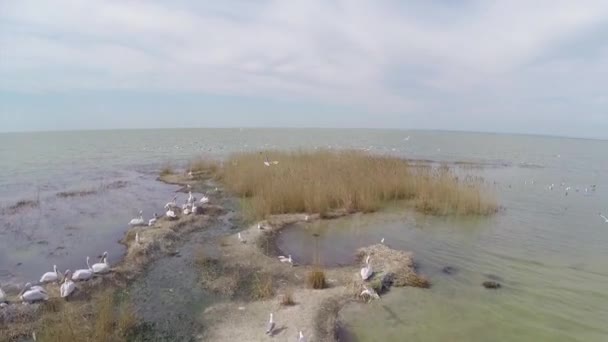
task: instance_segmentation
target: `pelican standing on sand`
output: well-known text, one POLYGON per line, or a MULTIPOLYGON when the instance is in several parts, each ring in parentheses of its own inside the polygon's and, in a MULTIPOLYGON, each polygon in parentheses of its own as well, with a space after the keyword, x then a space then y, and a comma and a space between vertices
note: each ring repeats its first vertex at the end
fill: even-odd
POLYGON ((168 202, 165 206, 164 208, 167 209, 173 209, 177 207, 177 202, 176 204, 177 199, 177 196, 175 196, 172 202, 168 202))
POLYGON ((139 213, 139 217, 135 218, 132 219, 129 223, 130 226, 140 226, 145 224, 145 222, 143 216, 143 211, 140 210, 139 213))
POLYGON ((174 208, 169 208, 166 213, 166 216, 170 219, 176 219, 177 217, 173 209, 174 208))
POLYGON ((89 261, 90 259, 88 255, 86 258, 87 269, 80 269, 75 271, 72 275, 71 279, 77 281, 88 280, 92 278, 93 276, 93 272, 89 265, 89 261))
POLYGON ((58 281, 60 277, 60 273, 58 272, 57 267, 56 265, 53 265, 53 272, 48 272, 44 274, 43 275, 40 280, 40 284, 41 283, 55 282, 58 281))
POLYGON ((26 283, 22 291, 20 292, 19 297, 21 301, 31 303, 37 301, 45 301, 49 298, 48 294, 45 290, 40 287, 32 288, 31 283, 26 283))
POLYGON ((373 273, 373 270, 370 263, 370 256, 368 255, 366 259, 366 266, 362 268, 361 268, 360 272, 362 280, 364 280, 364 281, 369 279, 373 273))
POLYGON ((150 227, 155 225, 158 219, 158 217, 157 213, 154 213, 154 217, 148 221, 148 226, 150 227))
POLYGON ((273 313, 270 313, 270 318, 268 323, 267 326, 266 334, 272 334, 272 332, 275 326, 274 318, 273 317, 273 313))
POLYGON ((75 290, 76 288, 75 284, 68 275, 72 272, 70 270, 66 270, 65 274, 64 281, 60 288, 60 297, 62 298, 66 298, 72 294, 75 290))
POLYGON ((102 262, 94 264, 89 268, 96 274, 100 274, 107 273, 110 271, 110 266, 107 260, 108 252, 104 252, 102 258, 102 262))

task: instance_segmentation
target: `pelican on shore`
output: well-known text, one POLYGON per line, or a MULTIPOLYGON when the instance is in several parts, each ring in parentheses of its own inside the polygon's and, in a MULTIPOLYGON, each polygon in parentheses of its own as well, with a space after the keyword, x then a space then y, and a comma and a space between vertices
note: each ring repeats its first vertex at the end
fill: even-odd
POLYGON ((380 242, 382 243, 380 244, 384 244, 385 242, 385 238, 383 237, 380 242))
POLYGON ((268 167, 268 166, 280 164, 279 163, 278 161, 269 161, 267 155, 265 157, 264 165, 268 167))
POLYGON ((154 217, 148 221, 148 226, 150 227, 155 225, 158 219, 158 217, 157 213, 154 213, 154 217))
POLYGON ((60 288, 60 297, 62 298, 66 298, 72 294, 75 291, 76 287, 74 281, 68 276, 71 272, 70 270, 66 270, 65 274, 64 281, 60 288))
POLYGON ((272 334, 272 332, 275 326, 274 318, 273 317, 273 313, 270 313, 270 318, 268 323, 267 326, 266 334, 272 334))
POLYGON ((298 342, 306 342, 306 340, 302 331, 299 331, 298 338, 298 342))
POLYGON ((77 281, 90 280, 93 276, 93 271, 90 266, 89 263, 90 259, 88 255, 86 258, 87 269, 80 269, 75 271, 72 275, 71 279, 77 281))
POLYGON ((24 302, 30 303, 38 301, 46 301, 49 297, 47 292, 43 288, 39 287, 33 288, 31 283, 26 283, 23 289, 19 295, 20 300, 24 302))
POLYGON ((265 228, 260 224, 262 223, 258 223, 257 227, 259 230, 263 230, 265 228))
POLYGON ((207 196, 203 195, 200 200, 200 203, 205 204, 209 203, 209 198, 207 196))
POLYGON ((108 273, 110 270, 110 266, 107 260, 108 254, 108 252, 104 252, 102 258, 102 262, 94 264, 89 268, 96 274, 101 274, 108 273))
POLYGON ((246 243, 246 241, 242 236, 240 232, 236 235, 238 236, 238 240, 242 243, 246 243))
POLYGON ((366 259, 366 266, 362 268, 361 268, 360 272, 362 280, 364 280, 364 281, 369 279, 373 273, 373 271, 372 267, 370 263, 370 256, 368 255, 366 259))
POLYGON ((139 232, 136 232, 135 238, 135 242, 138 244, 141 244, 140 235, 139 237, 139 232))
POLYGON ((171 208, 169 208, 166 213, 166 216, 170 219, 176 219, 177 217, 173 209, 171 208))
POLYGON ((143 216, 143 211, 140 210, 139 213, 139 217, 135 218, 132 219, 129 223, 130 226, 138 226, 145 225, 145 222, 143 216))
POLYGON ((182 214, 184 215, 188 215, 190 214, 190 210, 188 206, 186 205, 185 204, 182 210, 182 214))
POLYGON ((167 209, 173 209, 177 207, 177 202, 176 204, 177 198, 177 196, 176 195, 173 199, 173 201, 167 203, 164 208, 167 209))
POLYGON ((4 303, 6 300, 6 295, 4 291, 3 291, 1 287, 0 288, 0 303, 4 303))
POLYGON ((600 212, 599 216, 603 219, 604 219, 605 223, 608 223, 608 218, 602 214, 600 212))
POLYGON ((282 256, 278 256, 279 261, 283 263, 289 263, 293 265, 293 260, 291 255, 288 255, 288 257, 282 256))
POLYGON ((56 282, 57 281, 60 279, 60 274, 58 270, 56 265, 53 265, 53 271, 51 272, 44 273, 40 280, 40 283, 56 282))

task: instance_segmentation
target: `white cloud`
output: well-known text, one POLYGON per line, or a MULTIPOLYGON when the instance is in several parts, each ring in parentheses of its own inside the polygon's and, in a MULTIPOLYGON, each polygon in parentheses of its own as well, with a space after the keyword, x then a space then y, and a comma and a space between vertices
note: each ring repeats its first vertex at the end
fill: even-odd
MULTIPOLYGON (((576 51, 569 51, 558 61, 548 60, 546 65, 535 64, 563 44, 580 39, 607 22, 608 1, 466 1, 457 5, 434 2, 410 4, 387 1, 284 1, 236 2, 216 4, 128 1, 45 1, 0 2, 0 89, 30 91, 86 89, 124 89, 181 91, 274 97, 363 106, 371 110, 431 112, 448 108, 436 102, 449 102, 455 112, 462 114, 473 107, 479 93, 502 100, 506 97, 516 102, 530 97, 528 83, 544 89, 539 93, 563 97, 567 94, 549 90, 543 80, 554 79, 551 69, 565 80, 578 80, 581 72, 568 65, 581 66, 576 60, 576 51), (408 84, 405 88, 395 87, 394 83, 408 84)), ((585 73, 606 69, 606 63, 598 59, 583 65, 585 73)), ((598 77, 592 81, 606 83, 598 77)))

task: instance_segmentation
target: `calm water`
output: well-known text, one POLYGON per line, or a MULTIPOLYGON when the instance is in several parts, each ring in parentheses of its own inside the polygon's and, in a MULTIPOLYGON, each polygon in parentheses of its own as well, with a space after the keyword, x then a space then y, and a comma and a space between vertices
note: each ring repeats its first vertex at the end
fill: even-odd
MULTIPOLYGON (((431 290, 407 289, 394 291, 381 300, 370 305, 349 307, 343 314, 349 328, 359 341, 443 341, 448 340, 605 341, 608 335, 608 227, 597 213, 608 212, 608 141, 464 133, 372 130, 192 129, 171 130, 0 134, 0 207, 6 208, 21 200, 40 200, 40 206, 0 215, 0 282, 19 282, 36 279, 55 263, 62 269, 83 266, 85 256, 108 250, 115 262, 124 251, 117 241, 127 228, 126 223, 142 208, 148 217, 172 197, 177 188, 154 181, 157 170, 165 162, 182 163, 194 156, 222 157, 234 151, 280 148, 354 148, 409 157, 451 162, 466 161, 480 163, 484 167, 465 170, 486 178, 505 210, 494 217, 482 219, 435 218, 396 211, 389 213, 340 220, 325 228, 319 245, 326 261, 349 262, 355 249, 384 237, 391 246, 414 251, 423 272, 429 275, 434 285, 431 290), (500 276, 505 287, 498 291, 487 291, 479 286, 489 275, 500 276), (57 197, 58 191, 97 190, 96 194, 68 199, 57 197), (440 269, 450 265, 458 270, 454 275, 444 275, 440 269)), ((310 228, 295 227, 284 233, 284 237, 299 236, 298 242, 283 246, 297 259, 304 260, 309 257, 310 228)))

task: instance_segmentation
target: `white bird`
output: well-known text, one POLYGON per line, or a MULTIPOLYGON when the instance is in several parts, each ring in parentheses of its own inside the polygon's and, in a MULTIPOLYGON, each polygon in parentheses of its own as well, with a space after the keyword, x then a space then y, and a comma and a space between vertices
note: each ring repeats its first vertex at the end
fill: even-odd
POLYGON ((245 243, 246 241, 242 236, 240 232, 236 235, 238 235, 238 238, 241 243, 245 243))
POLYGON ((602 214, 600 212, 599 216, 603 219, 604 219, 605 223, 608 223, 608 218, 602 214))
POLYGON ((54 265, 53 266, 54 271, 45 273, 41 278, 40 281, 40 283, 56 282, 57 281, 60 279, 60 274, 57 269, 57 267, 58 266, 54 265))
POLYGON ((288 255, 288 257, 282 256, 278 256, 279 261, 283 263, 289 263, 293 265, 293 260, 291 255, 288 255))
POLYGON ((262 223, 258 223, 257 227, 259 230, 263 230, 264 229, 262 225, 260 224, 262 223))
POLYGON ((158 219, 158 217, 157 213, 154 213, 154 217, 148 221, 148 226, 150 226, 150 227, 155 225, 158 219))
POLYGON ((554 186, 554 184, 552 184, 549 186, 549 190, 553 190, 554 186))
POLYGON ((104 251, 102 258, 102 262, 94 264, 89 268, 96 274, 100 274, 107 273, 110 271, 110 266, 107 260, 108 253, 104 251))
POLYGON ((200 203, 205 204, 209 203, 209 198, 206 196, 204 194, 200 200, 200 203))
POLYGON ((139 237, 139 232, 136 232, 135 238, 135 242, 138 244, 141 244, 140 235, 139 237))
POLYGON ((48 294, 43 288, 39 287, 32 288, 31 283, 27 283, 24 287, 22 291, 20 292, 19 297, 23 302, 29 302, 29 303, 42 300, 45 301, 49 298, 48 294))
POLYGON ((188 207, 184 207, 186 208, 183 208, 182 213, 184 215, 189 215, 190 213, 190 209, 188 207))
POLYGON ((304 219, 307 223, 308 222, 310 218, 309 215, 305 215, 304 219))
POLYGON ((191 191, 189 191, 189 196, 187 200, 187 203, 190 204, 194 202, 195 201, 195 197, 193 195, 191 191))
POLYGON ((360 294, 361 297, 368 296, 371 298, 375 299, 379 299, 380 297, 375 290, 369 288, 365 286, 364 285, 364 289, 360 294))
POLYGON ((65 275, 64 281, 60 288, 60 294, 61 298, 66 298, 73 293, 76 288, 75 284, 68 275, 72 272, 70 270, 66 270, 65 275))
POLYGON ((164 208, 167 209, 172 209, 176 207, 177 207, 176 200, 177 202, 177 196, 174 197, 172 202, 168 202, 165 206, 164 208))
POLYGON ((130 226, 138 226, 145 225, 145 222, 143 216, 143 211, 140 211, 139 214, 140 216, 136 218, 133 218, 129 223, 130 226))
POLYGON ((80 269, 75 271, 72 275, 71 279, 76 281, 83 280, 88 280, 92 278, 93 276, 93 270, 90 268, 89 261, 90 258, 87 255, 86 259, 87 269, 80 269))
POLYGON ((306 342, 306 340, 302 331, 299 331, 298 342, 306 342))
POLYGON ((191 180, 193 178, 193 174, 191 170, 189 170, 188 175, 188 176, 191 180))
POLYGON ((369 279, 373 273, 373 270, 370 263, 370 257, 369 254, 366 260, 366 266, 362 268, 361 269, 360 271, 361 277, 364 281, 369 279))
POLYGON ((3 291, 1 287, 0 288, 0 303, 4 303, 6 300, 6 295, 4 291, 3 291))
POLYGON ((274 318, 272 313, 270 313, 270 318, 267 327, 266 334, 271 334, 275 326, 274 318))
POLYGON ((381 244, 384 244, 385 240, 385 238, 382 238, 381 240, 381 244))
POLYGON ((410 136, 408 136, 402 140, 406 141, 409 141, 410 140, 410 136))
POLYGON ((169 219, 173 219, 177 218, 177 217, 174 211, 172 210, 174 209, 168 209, 166 213, 166 215, 169 219))

